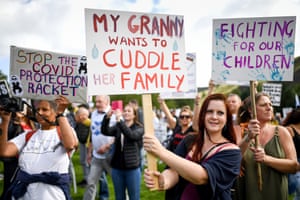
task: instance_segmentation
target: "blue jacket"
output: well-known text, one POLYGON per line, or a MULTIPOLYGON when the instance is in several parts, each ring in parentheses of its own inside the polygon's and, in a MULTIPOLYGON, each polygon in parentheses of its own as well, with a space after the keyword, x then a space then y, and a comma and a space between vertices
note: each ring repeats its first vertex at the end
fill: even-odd
POLYGON ((14 181, 8 190, 8 194, 7 194, 5 199, 9 199, 7 197, 10 195, 14 196, 16 199, 21 197, 25 194, 27 190, 27 186, 32 183, 39 182, 45 183, 48 184, 55 185, 61 188, 63 191, 67 200, 71 200, 71 198, 69 186, 70 178, 69 174, 60 174, 57 172, 45 172, 38 174, 30 174, 22 170, 19 170, 16 177, 14 181))

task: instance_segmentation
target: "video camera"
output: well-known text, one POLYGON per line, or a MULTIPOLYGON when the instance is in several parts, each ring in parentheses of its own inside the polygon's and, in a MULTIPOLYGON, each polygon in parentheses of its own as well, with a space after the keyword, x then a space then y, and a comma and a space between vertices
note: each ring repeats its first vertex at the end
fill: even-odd
POLYGON ((24 107, 24 103, 22 99, 18 97, 12 97, 7 83, 6 80, 0 80, 0 108, 8 112, 16 112, 23 111, 24 107))

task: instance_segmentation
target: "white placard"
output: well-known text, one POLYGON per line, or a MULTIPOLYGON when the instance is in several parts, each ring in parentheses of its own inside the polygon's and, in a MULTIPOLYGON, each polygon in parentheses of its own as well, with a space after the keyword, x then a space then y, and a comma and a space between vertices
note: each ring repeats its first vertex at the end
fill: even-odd
POLYGON ((269 95, 270 97, 271 103, 272 101, 273 106, 280 106, 281 100, 282 84, 272 83, 263 83, 262 88, 262 92, 263 92, 269 95))
POLYGON ((213 36, 212 69, 212 79, 216 81, 221 82, 230 80, 234 81, 238 80, 243 81, 257 80, 262 81, 293 81, 294 65, 295 35, 296 16, 289 16, 287 17, 246 18, 228 19, 217 19, 213 20, 213 36))
POLYGON ((132 94, 155 93, 166 91, 185 91, 187 79, 185 66, 184 21, 183 16, 142 13, 106 10, 85 9, 86 39, 86 49, 89 65, 88 76, 89 82, 88 95, 96 95, 100 93, 109 94, 132 94))
POLYGON ((59 95, 67 96, 71 102, 86 103, 87 101, 87 86, 88 82, 87 77, 87 65, 86 56, 74 55, 58 53, 33 49, 11 46, 10 61, 10 76, 9 81, 11 89, 11 93, 13 96, 31 99, 39 99, 54 100, 59 95))
POLYGON ((197 93, 196 78, 197 73, 196 66, 196 53, 187 53, 186 56, 186 60, 185 64, 187 71, 187 87, 186 92, 166 92, 160 93, 160 97, 164 99, 193 99, 195 98, 197 93))

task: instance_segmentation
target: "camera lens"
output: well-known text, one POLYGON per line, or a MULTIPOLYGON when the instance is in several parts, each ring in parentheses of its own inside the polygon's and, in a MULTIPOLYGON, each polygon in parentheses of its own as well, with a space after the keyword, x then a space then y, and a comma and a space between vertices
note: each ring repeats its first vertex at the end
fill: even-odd
POLYGON ((3 98, 2 100, 1 98, 0 105, 0 106, 4 108, 8 106, 10 102, 10 99, 8 98, 3 98))

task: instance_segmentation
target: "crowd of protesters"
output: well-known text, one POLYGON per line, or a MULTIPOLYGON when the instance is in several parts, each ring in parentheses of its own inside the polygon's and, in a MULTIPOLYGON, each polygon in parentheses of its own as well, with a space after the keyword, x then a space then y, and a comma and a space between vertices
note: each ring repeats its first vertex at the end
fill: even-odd
POLYGON ((144 173, 144 183, 148 188, 165 191, 165 199, 234 199, 256 200, 269 198, 281 200, 293 195, 295 199, 300 199, 299 158, 299 137, 300 132, 299 107, 294 109, 283 119, 276 116, 269 96, 261 92, 257 92, 255 96, 257 117, 252 119, 251 97, 242 100, 238 94, 225 95, 220 93, 213 93, 210 86, 210 92, 202 99, 198 94, 195 98, 193 108, 188 105, 183 106, 179 109, 169 109, 164 99, 158 96, 159 109, 153 110, 153 118, 154 136, 150 136, 144 129, 143 113, 136 100, 129 101, 123 110, 112 110, 109 95, 99 95, 95 97, 95 108, 83 104, 67 109, 70 103, 66 97, 59 96, 55 102, 47 101, 42 101, 37 104, 38 109, 35 114, 36 121, 20 122, 21 117, 17 118, 16 114, 10 119, 11 114, 0 108, 1 118, 0 153, 5 167, 4 172, 4 185, 2 199, 8 198, 4 195, 34 199, 41 196, 36 195, 36 189, 40 188, 44 195, 55 198, 70 199, 70 192, 66 188, 65 179, 60 179, 53 182, 42 180, 53 172, 64 176, 72 163, 64 156, 73 151, 78 151, 80 155, 80 163, 83 175, 82 180, 78 181, 78 186, 84 187, 85 191, 83 199, 96 199, 97 192, 100 200, 107 199, 112 195, 108 192, 106 175, 112 176, 116 200, 140 200, 141 173, 144 173), (41 167, 37 169, 27 167, 37 164, 27 157, 37 149, 31 149, 38 141, 38 135, 47 132, 47 138, 39 138, 45 140, 49 139, 49 130, 56 133, 56 137, 51 139, 56 150, 55 141, 62 145, 57 156, 64 160, 64 168, 45 169, 41 167), (166 166, 162 172, 148 170, 145 156, 147 152, 156 156, 166 166), (24 185, 27 190, 21 194, 15 189, 15 181, 25 181, 24 176, 31 180, 24 185), (26 136, 27 132, 38 132, 27 142, 26 136), (53 194, 53 185, 62 184, 54 191, 58 194, 53 194), (68 113, 66 120, 64 113, 68 113), (260 169, 260 176, 256 175, 260 169))

